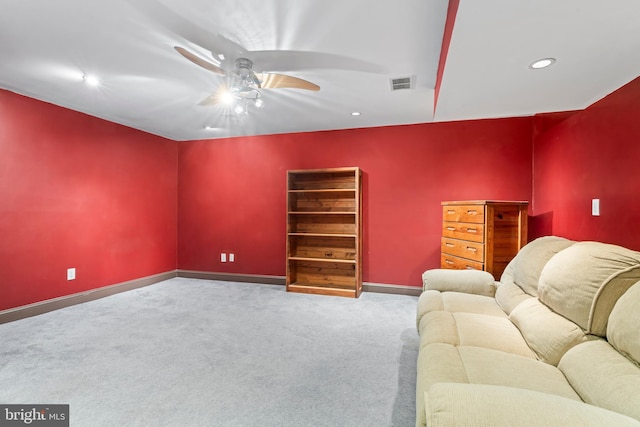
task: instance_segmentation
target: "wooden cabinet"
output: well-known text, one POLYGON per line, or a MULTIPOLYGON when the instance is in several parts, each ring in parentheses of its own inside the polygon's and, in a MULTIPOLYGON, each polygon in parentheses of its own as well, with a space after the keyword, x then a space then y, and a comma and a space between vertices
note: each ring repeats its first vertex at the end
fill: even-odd
POLYGON ((527 242, 527 220, 528 202, 516 201, 456 201, 442 202, 443 221, 441 247, 441 267, 449 269, 473 269, 489 271, 498 281, 506 266, 527 242))
POLYGON ((287 253, 286 282, 287 291, 354 297, 358 297, 362 291, 361 216, 361 172, 359 167, 287 171, 287 236, 286 249, 287 253))

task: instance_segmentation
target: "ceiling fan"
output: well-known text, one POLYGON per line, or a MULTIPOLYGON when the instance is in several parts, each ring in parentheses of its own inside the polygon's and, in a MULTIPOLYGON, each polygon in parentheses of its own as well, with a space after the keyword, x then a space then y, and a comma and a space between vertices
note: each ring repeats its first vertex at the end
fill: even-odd
POLYGON ((263 106, 261 90, 266 89, 293 88, 314 91, 319 91, 321 87, 309 81, 288 75, 273 72, 257 73, 253 71, 253 61, 243 56, 235 59, 233 68, 223 66, 224 62, 219 62, 220 66, 180 46, 175 46, 174 49, 181 55, 193 63, 214 73, 225 77, 226 81, 214 94, 201 101, 198 105, 215 105, 222 104, 233 105, 236 113, 246 113, 248 105, 252 104, 259 108, 263 106))

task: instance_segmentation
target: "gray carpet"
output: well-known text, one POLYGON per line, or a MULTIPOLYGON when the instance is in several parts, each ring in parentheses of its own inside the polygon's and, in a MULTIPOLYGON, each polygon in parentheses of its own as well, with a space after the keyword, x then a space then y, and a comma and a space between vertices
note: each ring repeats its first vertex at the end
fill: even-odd
POLYGON ((415 422, 415 383, 418 337, 415 328, 416 297, 365 293, 358 299, 288 293, 280 286, 176 278, 157 284, 0 326, 0 403, 70 404, 70 426, 413 426, 415 422))

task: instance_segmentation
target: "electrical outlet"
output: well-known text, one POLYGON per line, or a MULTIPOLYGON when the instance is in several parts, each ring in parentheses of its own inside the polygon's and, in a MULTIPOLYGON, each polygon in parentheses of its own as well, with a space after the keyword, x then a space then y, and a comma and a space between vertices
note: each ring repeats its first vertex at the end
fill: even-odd
POLYGON ((229 262, 231 262, 231 263, 235 262, 235 257, 234 253, 230 253, 229 256, 229 262))
POLYGON ((227 262, 227 254, 225 253, 221 253, 220 257, 220 261, 223 263, 227 262))
POLYGON ((68 268, 67 271, 67 279, 68 281, 75 280, 76 276, 76 268, 68 268))

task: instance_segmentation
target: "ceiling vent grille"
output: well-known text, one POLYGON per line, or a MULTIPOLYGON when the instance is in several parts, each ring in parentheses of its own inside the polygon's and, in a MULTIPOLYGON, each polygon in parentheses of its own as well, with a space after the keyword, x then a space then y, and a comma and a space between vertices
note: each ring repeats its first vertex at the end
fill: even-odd
POLYGON ((400 78, 394 78, 390 79, 391 85, 391 90, 393 91, 405 89, 412 89, 413 87, 413 78, 411 77, 402 77, 400 78))

